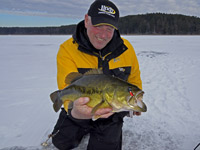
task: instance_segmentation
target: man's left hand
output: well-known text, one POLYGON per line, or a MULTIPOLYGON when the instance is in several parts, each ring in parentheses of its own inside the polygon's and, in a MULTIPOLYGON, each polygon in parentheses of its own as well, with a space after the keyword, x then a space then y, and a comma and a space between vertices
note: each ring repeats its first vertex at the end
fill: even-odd
POLYGON ((141 112, 133 112, 133 115, 140 116, 141 114, 141 112))

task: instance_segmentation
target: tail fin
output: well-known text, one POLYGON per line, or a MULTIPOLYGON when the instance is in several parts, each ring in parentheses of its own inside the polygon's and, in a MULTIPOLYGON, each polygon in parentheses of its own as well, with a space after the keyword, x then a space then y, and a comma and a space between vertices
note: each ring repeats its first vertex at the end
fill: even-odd
POLYGON ((52 93, 51 92, 50 97, 53 103, 53 107, 55 112, 58 112, 60 109, 62 105, 63 104, 61 98, 60 100, 59 91, 56 91, 52 93))

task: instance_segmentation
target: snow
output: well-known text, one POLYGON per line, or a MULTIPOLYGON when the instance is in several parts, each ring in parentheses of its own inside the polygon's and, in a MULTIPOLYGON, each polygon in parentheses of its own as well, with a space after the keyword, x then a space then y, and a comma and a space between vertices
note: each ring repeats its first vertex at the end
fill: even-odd
MULTIPOLYGON (((123 133, 123 149, 126 150, 187 150, 194 149, 200 141, 200 110, 199 108, 200 102, 198 93, 200 88, 200 36, 123 36, 131 42, 135 49, 139 61, 143 86, 145 93, 144 100, 148 107, 148 111, 139 117, 127 118, 124 119, 123 133)), ((58 117, 59 113, 55 113, 52 108, 52 104, 49 98, 49 94, 57 89, 56 78, 56 55, 60 44, 71 36, 7 36, 0 36, 0 70, 1 68, 0 81, 0 150, 39 150, 44 149, 39 145, 45 141, 53 129, 58 117)), ((87 136, 76 150, 86 149, 88 137, 87 136)), ((52 145, 46 149, 55 149, 52 145)), ((199 146, 196 150, 200 150, 199 146)))

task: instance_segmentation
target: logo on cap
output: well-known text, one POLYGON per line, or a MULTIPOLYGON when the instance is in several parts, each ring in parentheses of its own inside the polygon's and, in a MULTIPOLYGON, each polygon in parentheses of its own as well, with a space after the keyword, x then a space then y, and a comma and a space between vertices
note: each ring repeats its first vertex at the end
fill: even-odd
POLYGON ((106 14, 111 16, 115 18, 115 15, 114 14, 116 13, 114 9, 113 8, 109 6, 101 5, 101 8, 98 8, 99 11, 98 14, 106 14))

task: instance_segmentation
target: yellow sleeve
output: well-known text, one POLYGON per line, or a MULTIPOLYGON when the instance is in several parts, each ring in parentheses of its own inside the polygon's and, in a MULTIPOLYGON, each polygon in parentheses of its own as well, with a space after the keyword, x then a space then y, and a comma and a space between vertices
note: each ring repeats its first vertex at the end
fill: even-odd
MULTIPOLYGON (((58 89, 63 89, 68 85, 65 83, 65 79, 67 75, 71 72, 78 72, 77 69, 76 65, 71 58, 69 52, 68 54, 67 48, 71 48, 70 47, 67 43, 65 43, 61 45, 57 55, 57 79, 58 89)), ((63 105, 64 105, 65 110, 68 111, 68 107, 69 101, 65 101, 63 105)))
POLYGON ((140 72, 138 60, 134 49, 130 43, 130 42, 127 41, 127 40, 123 40, 125 41, 125 45, 128 47, 130 54, 131 57, 132 55, 131 61, 132 59, 131 72, 128 78, 128 82, 137 86, 141 89, 142 89, 142 81, 140 76, 140 72))
POLYGON ((134 64, 131 68, 131 73, 129 77, 128 78, 128 82, 129 82, 135 85, 141 89, 142 91, 142 81, 140 76, 140 72, 139 65, 136 55, 133 57, 135 57, 134 60, 134 64))

